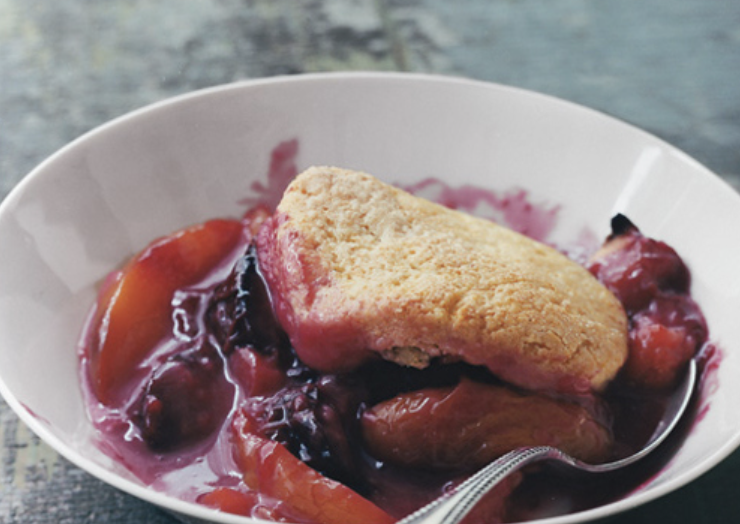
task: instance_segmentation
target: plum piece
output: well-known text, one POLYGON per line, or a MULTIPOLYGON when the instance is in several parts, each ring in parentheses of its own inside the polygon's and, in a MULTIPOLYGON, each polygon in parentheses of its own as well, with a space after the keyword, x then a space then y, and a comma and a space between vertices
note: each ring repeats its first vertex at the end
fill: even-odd
POLYGON ((603 461, 608 457, 612 443, 610 431, 581 405, 540 395, 519 393, 507 387, 478 383, 464 378, 455 388, 434 388, 403 394, 372 407, 362 415, 362 433, 368 448, 375 458, 409 467, 440 469, 477 468, 513 449, 524 446, 547 445, 555 446, 583 460, 594 462, 603 461))
POLYGON ((159 342, 172 333, 173 325, 171 302, 176 290, 196 284, 210 273, 243 240, 243 227, 241 222, 234 220, 213 220, 203 224, 191 227, 154 242, 131 260, 123 269, 112 276, 102 290, 91 323, 90 337, 86 342, 86 355, 90 362, 89 368, 92 390, 102 403, 110 405, 125 398, 126 388, 135 372, 145 358, 159 342))
POLYGON ((624 305, 630 319, 629 354, 621 375, 634 386, 656 389, 663 389, 674 385, 685 365, 707 339, 707 326, 700 309, 689 295, 690 271, 674 249, 662 242, 643 236, 637 227, 623 215, 616 215, 612 221, 612 234, 604 245, 592 258, 588 266, 591 272, 613 292, 624 305))
POLYGON ((647 308, 634 315, 630 332, 630 353, 623 372, 626 380, 634 385, 655 389, 668 388, 675 385, 686 364, 706 341, 708 334, 705 320, 697 304, 688 295, 662 295, 653 299, 647 308))
POLYGON ((233 426, 236 441, 235 448, 235 459, 242 473, 245 484, 251 489, 284 502, 307 520, 323 524, 392 524, 396 520, 374 504, 346 486, 322 475, 291 454, 281 443, 269 440, 256 433, 254 420, 243 410, 235 419, 233 426))
POLYGON ((233 402, 235 390, 223 375, 223 361, 217 350, 206 342, 195 348, 176 354, 156 369, 146 387, 137 412, 131 417, 139 427, 143 439, 152 450, 159 452, 170 452, 204 440, 213 435, 224 422, 233 402))
POLYGON ((589 261, 588 268, 596 278, 615 294, 629 315, 647 306, 655 295, 662 291, 678 293, 687 293, 690 285, 690 274, 684 263, 675 250, 663 242, 646 237, 623 215, 617 215, 612 221, 613 233, 604 245, 589 261))
POLYGON ((286 385, 287 379, 284 369, 280 366, 279 359, 274 355, 265 355, 249 347, 241 347, 234 350, 228 359, 228 364, 231 375, 247 397, 272 395, 286 385))

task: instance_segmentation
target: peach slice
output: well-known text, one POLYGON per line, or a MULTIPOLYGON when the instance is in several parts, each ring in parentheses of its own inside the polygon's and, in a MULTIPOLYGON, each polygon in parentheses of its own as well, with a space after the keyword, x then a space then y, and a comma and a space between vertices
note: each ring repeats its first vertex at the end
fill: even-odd
POLYGON ((282 444, 265 439, 252 431, 252 421, 242 412, 234 421, 234 426, 236 441, 236 460, 242 472, 245 484, 250 488, 270 497, 280 500, 308 519, 323 524, 391 524, 396 520, 370 501, 344 485, 322 475, 291 454, 282 444))
POLYGON ((171 303, 175 290, 196 284, 203 279, 242 242, 244 227, 241 221, 234 220, 214 220, 185 229, 152 243, 136 256, 121 270, 112 276, 102 290, 92 322, 93 327, 87 347, 93 391, 102 403, 110 404, 120 399, 121 391, 136 369, 155 346, 172 331, 171 303))
POLYGON ((373 407, 364 413, 361 421, 364 438, 371 453, 379 459, 404 466, 440 469, 477 468, 513 449, 524 446, 552 445, 584 460, 594 462, 606 459, 611 446, 611 433, 580 405, 535 394, 523 394, 504 387, 479 383, 464 379, 454 388, 429 388, 400 395, 373 407))

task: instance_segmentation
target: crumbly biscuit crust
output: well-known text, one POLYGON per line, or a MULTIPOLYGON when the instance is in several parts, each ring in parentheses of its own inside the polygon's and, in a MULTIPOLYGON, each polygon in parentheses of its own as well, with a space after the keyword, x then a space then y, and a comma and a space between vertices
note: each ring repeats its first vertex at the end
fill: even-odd
POLYGON ((327 372, 350 368, 368 359, 371 351, 403 363, 422 366, 431 358, 443 356, 485 366, 506 381, 528 388, 575 392, 601 389, 619 371, 627 356, 627 320, 619 301, 586 270, 553 249, 499 225, 449 209, 404 192, 363 173, 329 167, 312 167, 297 177, 287 189, 275 215, 258 236, 258 246, 265 276, 275 296, 277 314, 305 362, 327 372))

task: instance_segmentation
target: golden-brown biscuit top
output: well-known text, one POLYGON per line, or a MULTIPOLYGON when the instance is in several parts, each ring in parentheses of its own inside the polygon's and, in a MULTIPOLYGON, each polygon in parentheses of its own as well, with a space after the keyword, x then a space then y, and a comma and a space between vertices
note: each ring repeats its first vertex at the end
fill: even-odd
POLYGON ((579 392, 602 388, 618 371, 627 356, 627 321, 619 301, 586 270, 553 249, 499 225, 455 211, 411 195, 363 173, 328 167, 312 167, 297 177, 287 189, 275 215, 258 236, 258 250, 263 271, 274 296, 276 310, 300 357, 309 365, 324 371, 351 369, 377 353, 406 365, 422 367, 437 356, 484 366, 507 381, 527 388, 579 392))

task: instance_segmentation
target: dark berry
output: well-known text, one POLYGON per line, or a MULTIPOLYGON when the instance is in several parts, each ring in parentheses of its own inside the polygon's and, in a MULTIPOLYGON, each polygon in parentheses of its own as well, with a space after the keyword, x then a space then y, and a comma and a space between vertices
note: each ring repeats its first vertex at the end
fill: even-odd
POLYGON ((231 274, 224 283, 217 287, 207 313, 207 320, 223 349, 224 354, 229 354, 237 347, 250 347, 265 354, 278 352, 282 349, 290 347, 287 337, 281 329, 273 313, 268 289, 260 273, 255 248, 251 245, 245 254, 240 258, 231 274))
POLYGON ((169 359, 156 370, 148 383, 139 406, 139 411, 133 417, 141 431, 142 438, 152 450, 160 452, 172 451, 204 440, 214 434, 224 421, 233 402, 234 388, 224 377, 222 358, 213 347, 205 343, 199 347, 180 353, 169 359))
POLYGON ((357 411, 360 404, 360 388, 352 388, 332 376, 324 376, 318 381, 287 386, 270 397, 256 397, 249 400, 245 409, 264 437, 282 443, 294 455, 313 468, 327 476, 351 485, 357 490, 357 475, 352 475, 356 460, 350 442, 352 438, 352 423, 357 420, 357 411))

